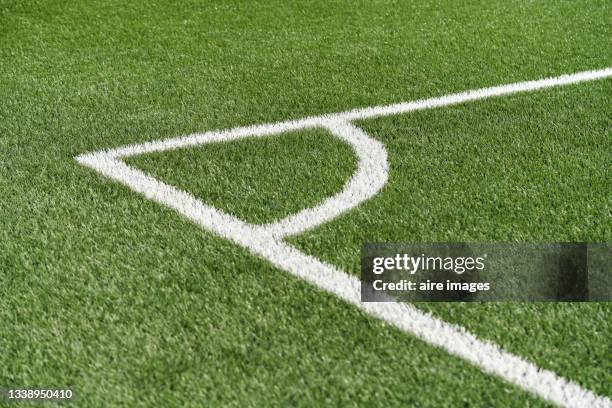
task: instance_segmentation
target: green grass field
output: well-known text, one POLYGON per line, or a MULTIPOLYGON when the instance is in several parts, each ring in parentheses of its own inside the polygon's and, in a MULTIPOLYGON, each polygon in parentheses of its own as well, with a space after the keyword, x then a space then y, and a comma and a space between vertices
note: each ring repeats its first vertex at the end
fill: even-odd
MULTIPOLYGON (((172 211, 77 163, 74 158, 82 153, 211 130, 282 121, 355 108, 392 103, 612 66, 612 4, 608 1, 561 2, 493 1, 354 2, 334 1, 122 2, 0 1, 0 387, 73 387, 77 406, 419 406, 547 406, 547 401, 376 319, 192 223, 172 211)), ((288 240, 301 250, 358 276, 362 242, 498 242, 611 241, 612 79, 591 82, 358 122, 359 127, 386 146, 390 168, 388 183, 376 197, 324 225, 288 240)), ((269 222, 315 204, 339 191, 356 168, 356 158, 349 146, 317 129, 137 156, 126 162, 252 224, 269 222)), ((612 398, 612 323, 610 303, 421 303, 417 306, 600 395, 612 398)))

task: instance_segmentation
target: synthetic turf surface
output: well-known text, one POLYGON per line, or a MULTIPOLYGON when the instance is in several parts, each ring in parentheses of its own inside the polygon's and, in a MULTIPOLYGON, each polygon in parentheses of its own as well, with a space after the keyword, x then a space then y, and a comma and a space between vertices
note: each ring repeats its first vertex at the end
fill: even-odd
MULTIPOLYGON (((84 152, 201 131, 274 121, 434 96, 469 89, 611 66, 610 39, 611 3, 433 2, 409 5, 392 2, 308 2, 297 7, 280 2, 150 4, 31 2, 0 2, 0 372, 0 385, 73 385, 81 405, 199 405, 203 402, 242 405, 270 403, 349 403, 441 405, 476 405, 543 404, 532 396, 375 320, 184 221, 179 216, 76 164, 73 157, 84 152)), ((602 81, 359 123, 369 134, 387 145, 392 177, 380 196, 327 225, 291 240, 307 252, 354 271, 361 241, 547 241, 564 240, 611 241, 609 158, 611 80, 602 81)), ((302 134, 138 157, 132 162, 248 219, 263 222, 309 204, 337 190, 355 164, 349 148, 324 135, 302 134)), ((423 304, 429 310, 601 394, 611 396, 609 304, 489 304, 483 305, 423 304)))

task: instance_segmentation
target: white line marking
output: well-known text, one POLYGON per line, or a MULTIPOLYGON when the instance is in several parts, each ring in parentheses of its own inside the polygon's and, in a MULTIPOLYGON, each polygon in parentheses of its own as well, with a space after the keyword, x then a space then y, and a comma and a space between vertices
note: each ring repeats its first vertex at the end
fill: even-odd
POLYGON ((533 91, 546 88, 573 84, 600 79, 612 76, 612 67, 599 70, 587 71, 555 77, 537 80, 529 81, 473 90, 441 97, 402 103, 386 106, 358 109, 338 114, 342 118, 348 120, 354 120, 371 118, 399 114, 417 110, 446 106, 498 96, 502 96, 517 93, 533 91))
POLYGON ((358 167, 355 173, 340 193, 326 200, 314 208, 305 209, 294 215, 262 227, 267 232, 276 237, 281 238, 299 233, 337 217, 342 213, 357 206, 362 202, 373 196, 386 184, 388 177, 388 166, 386 149, 381 143, 371 138, 360 129, 345 121, 329 120, 326 124, 326 128, 334 135, 350 144, 353 148, 358 158, 358 167))
POLYGON ((172 138, 114 149, 106 150, 105 153, 113 157, 126 157, 146 153, 169 150, 219 141, 228 141, 248 137, 259 137, 297 130, 316 126, 328 120, 349 121, 401 114, 417 110, 453 105, 486 98, 573 84, 600 79, 612 76, 612 67, 599 70, 588 71, 556 77, 479 89, 427 99, 384 106, 364 108, 289 121, 235 128, 227 130, 219 130, 172 138))
POLYGON ((558 405, 570 407, 612 407, 612 401, 596 394, 547 370, 541 369, 524 359, 506 352, 492 342, 480 340, 462 328, 445 322, 408 304, 394 303, 361 303, 360 298, 360 283, 357 278, 300 251, 283 241, 286 236, 299 233, 328 221, 373 196, 385 185, 388 175, 387 155, 384 146, 348 121, 403 113, 423 109, 445 106, 492 97, 588 81, 612 76, 612 67, 601 70, 584 72, 552 78, 487 88, 418 101, 368 108, 292 121, 209 132, 86 154, 76 157, 77 161, 126 186, 152 200, 170 207, 202 227, 247 248, 253 253, 266 259, 276 266, 325 290, 404 331, 464 359, 482 369, 558 405), (268 136, 311 127, 323 127, 352 146, 358 158, 358 170, 340 193, 326 200, 322 204, 267 225, 252 225, 205 204, 190 194, 157 180, 137 169, 130 167, 119 159, 133 155, 243 138, 268 136))

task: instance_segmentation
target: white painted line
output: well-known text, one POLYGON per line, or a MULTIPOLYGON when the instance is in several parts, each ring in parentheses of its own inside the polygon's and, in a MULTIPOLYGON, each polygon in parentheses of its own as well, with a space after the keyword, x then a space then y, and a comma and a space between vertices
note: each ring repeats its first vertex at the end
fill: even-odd
POLYGON ((301 120, 234 128, 229 130, 222 130, 196 134, 135 145, 131 145, 116 149, 109 150, 104 153, 110 156, 118 158, 142 154, 169 150, 215 142, 230 141, 248 137, 260 137, 283 133, 303 129, 309 127, 315 127, 320 126, 327 121, 328 118, 322 117, 314 117, 301 120))
POLYGON ((307 208, 294 215, 262 227, 267 233, 280 238, 299 233, 337 217, 344 212, 357 206, 362 202, 373 196, 386 184, 388 177, 388 166, 386 149, 381 143, 371 138, 360 129, 345 121, 329 120, 326 124, 326 128, 334 135, 350 144, 353 148, 358 160, 357 170, 341 192, 334 196, 329 198, 314 208, 307 208))
POLYGON ((482 369, 558 405, 570 407, 612 407, 611 401, 590 391, 547 370, 541 369, 524 359, 504 351, 497 345, 477 338, 462 328, 445 322, 408 304, 392 303, 361 303, 360 298, 360 284, 357 278, 300 251, 283 241, 286 236, 307 230, 330 220, 375 195, 385 185, 388 175, 387 155, 384 146, 353 125, 349 121, 455 104, 464 102, 598 79, 612 76, 612 67, 597 71, 592 71, 541 80, 488 88, 419 101, 369 108, 293 121, 210 132, 81 155, 76 158, 78 162, 93 169, 156 202, 166 205, 202 227, 247 248, 253 253, 266 259, 276 266, 329 292, 400 329, 466 360, 482 369), (157 180, 137 169, 130 167, 119 159, 132 155, 250 137, 268 136, 311 127, 322 127, 351 145, 359 159, 357 172, 338 194, 326 200, 320 205, 267 225, 252 225, 205 204, 190 194, 157 180))
POLYGON ((428 99, 383 106, 358 109, 338 114, 339 117, 348 120, 354 120, 372 118, 400 114, 418 110, 453 105, 492 97, 509 95, 517 93, 533 91, 553 87, 562 86, 600 79, 612 76, 612 66, 605 69, 581 72, 573 74, 563 75, 556 77, 478 89, 440 97, 428 99))
POLYGON ((384 106, 370 107, 282 122, 241 127, 225 130, 219 130, 167 139, 135 145, 131 145, 115 149, 105 150, 106 154, 115 157, 126 157, 141 154, 168 150, 214 142, 235 140, 246 137, 259 137, 319 126, 323 123, 332 120, 349 121, 394 115, 419 110, 452 105, 493 97, 525 92, 601 79, 612 76, 612 67, 599 70, 588 71, 556 77, 479 89, 427 99, 384 106))

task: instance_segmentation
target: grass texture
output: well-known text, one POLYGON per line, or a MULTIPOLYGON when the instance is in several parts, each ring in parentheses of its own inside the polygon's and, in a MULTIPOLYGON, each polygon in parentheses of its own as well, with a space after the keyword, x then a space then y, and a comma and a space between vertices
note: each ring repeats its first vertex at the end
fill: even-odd
MULTIPOLYGON (((464 1, 395 2, 251 1, 222 2, 0 1, 0 386, 73 386, 78 406, 250 406, 273 405, 470 406, 541 406, 547 403, 378 321, 190 223, 170 211, 77 164, 73 157, 84 152, 209 130, 262 123, 434 96, 475 88, 612 66, 609 38, 612 6, 608 1, 568 2, 464 1)), ((355 273, 362 241, 610 241, 610 102, 612 81, 604 81, 362 122, 358 125, 387 146, 391 168, 389 182, 379 196, 330 223, 290 240, 305 251, 355 273)), ((135 157, 129 162, 251 222, 267 222, 313 204, 338 190, 356 166, 350 148, 322 132, 306 132, 135 157)), ((610 304, 491 304, 419 304, 424 308, 603 395, 611 396, 610 304)))

